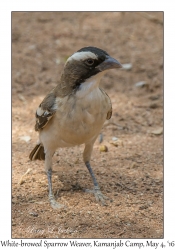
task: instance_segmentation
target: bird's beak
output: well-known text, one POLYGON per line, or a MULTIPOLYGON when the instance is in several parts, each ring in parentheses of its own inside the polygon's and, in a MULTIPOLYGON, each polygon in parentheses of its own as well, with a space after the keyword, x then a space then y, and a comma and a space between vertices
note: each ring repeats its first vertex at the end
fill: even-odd
POLYGON ((98 69, 101 71, 104 71, 109 69, 118 68, 122 68, 122 65, 115 59, 109 56, 106 56, 106 58, 101 64, 96 67, 98 69))

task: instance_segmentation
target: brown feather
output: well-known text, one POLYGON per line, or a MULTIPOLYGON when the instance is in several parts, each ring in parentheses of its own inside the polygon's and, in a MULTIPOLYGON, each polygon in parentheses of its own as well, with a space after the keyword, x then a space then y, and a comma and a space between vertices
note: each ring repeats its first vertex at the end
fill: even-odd
POLYGON ((109 120, 111 118, 112 114, 112 104, 110 98, 106 92, 101 88, 100 87, 101 92, 105 95, 106 95, 107 98, 110 105, 110 109, 107 113, 106 119, 109 120))
POLYGON ((29 156, 29 158, 31 161, 34 160, 32 161, 37 160, 45 160, 45 157, 44 148, 41 144, 37 144, 31 152, 29 156))
POLYGON ((109 120, 111 118, 112 114, 112 106, 110 111, 108 111, 106 119, 109 120))

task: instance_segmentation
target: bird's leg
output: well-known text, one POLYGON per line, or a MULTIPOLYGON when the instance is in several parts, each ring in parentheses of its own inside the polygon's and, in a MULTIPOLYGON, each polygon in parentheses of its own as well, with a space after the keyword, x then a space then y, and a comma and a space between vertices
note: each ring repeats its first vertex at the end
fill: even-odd
POLYGON ((87 144, 85 147, 83 154, 84 161, 87 168, 92 178, 94 186, 94 189, 92 190, 86 189, 85 191, 87 192, 94 193, 95 197, 97 201, 102 201, 100 202, 104 205, 106 205, 105 203, 105 199, 109 199, 101 193, 100 188, 98 184, 92 169, 89 160, 90 162, 90 159, 93 147, 94 142, 90 143, 92 144, 87 144))
POLYGON ((92 169, 89 162, 86 162, 85 164, 88 169, 93 181, 94 185, 95 188, 98 189, 99 189, 99 187, 96 179, 92 169))
POLYGON ((105 200, 105 199, 109 199, 107 197, 102 194, 99 186, 96 179, 91 167, 90 163, 88 162, 85 163, 85 164, 87 168, 88 169, 93 181, 94 187, 94 189, 92 190, 86 189, 85 191, 87 192, 94 193, 96 200, 101 202, 103 204, 101 205, 106 205, 105 200))
POLYGON ((49 196, 49 200, 52 207, 52 208, 57 209, 62 208, 63 206, 63 205, 58 203, 55 199, 52 189, 52 167, 51 169, 52 161, 52 155, 51 157, 49 153, 49 156, 46 152, 45 159, 45 167, 47 175, 48 181, 49 196))

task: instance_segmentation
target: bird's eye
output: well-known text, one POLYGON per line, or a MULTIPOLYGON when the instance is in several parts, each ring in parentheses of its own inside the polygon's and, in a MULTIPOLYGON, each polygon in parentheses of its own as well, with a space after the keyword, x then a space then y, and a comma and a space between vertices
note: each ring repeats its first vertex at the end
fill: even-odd
POLYGON ((88 59, 87 58, 86 63, 88 66, 92 66, 94 64, 94 60, 92 59, 88 59))

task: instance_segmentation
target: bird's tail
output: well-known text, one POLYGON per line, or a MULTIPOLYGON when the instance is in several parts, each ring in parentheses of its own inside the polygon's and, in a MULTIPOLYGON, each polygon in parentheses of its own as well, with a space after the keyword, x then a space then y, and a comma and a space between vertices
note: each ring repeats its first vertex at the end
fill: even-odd
POLYGON ((32 161, 37 160, 45 160, 45 158, 44 147, 40 144, 42 143, 38 144, 37 144, 31 152, 29 156, 29 158, 31 161, 34 160, 32 161))

